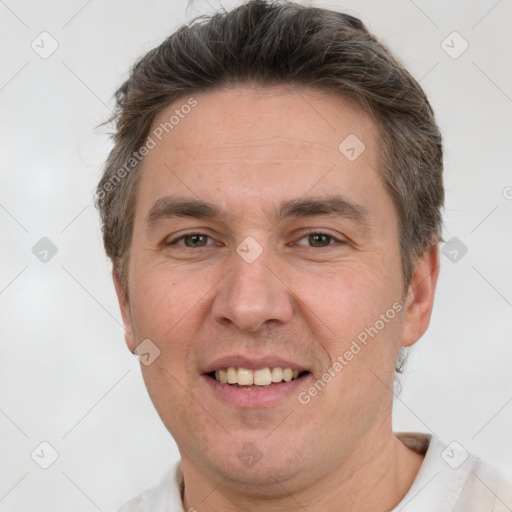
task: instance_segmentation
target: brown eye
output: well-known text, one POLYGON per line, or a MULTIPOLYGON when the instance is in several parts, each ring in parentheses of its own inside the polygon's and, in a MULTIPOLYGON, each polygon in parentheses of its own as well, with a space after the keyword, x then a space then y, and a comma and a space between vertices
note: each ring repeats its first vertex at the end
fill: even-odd
POLYGON ((202 247, 207 245, 208 237, 208 236, 200 234, 192 234, 190 235, 186 235, 182 237, 185 246, 194 248, 195 247, 202 247))
POLYGON ((333 238, 331 236, 324 234, 318 233, 314 233, 316 234, 312 234, 308 235, 308 242, 310 246, 315 247, 325 247, 331 244, 331 242, 333 238))
POLYGON ((296 242, 297 245, 300 246, 312 248, 333 248, 341 246, 347 243, 346 241, 324 232, 315 232, 313 231, 305 235, 296 242))

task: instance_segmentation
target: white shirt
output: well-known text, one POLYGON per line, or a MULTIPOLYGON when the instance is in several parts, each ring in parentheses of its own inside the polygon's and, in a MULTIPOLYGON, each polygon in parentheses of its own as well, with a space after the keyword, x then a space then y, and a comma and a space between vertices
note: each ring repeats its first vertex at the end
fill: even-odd
MULTIPOLYGON (((391 512, 512 512, 512 482, 508 481, 492 466, 465 451, 460 444, 454 442, 447 446, 443 444, 436 438, 429 435, 412 433, 397 433, 396 436, 412 449, 426 455, 413 484, 403 499, 391 512)), ((124 505, 118 512, 185 512, 182 501, 184 480, 179 460, 157 487, 150 489, 124 505)))

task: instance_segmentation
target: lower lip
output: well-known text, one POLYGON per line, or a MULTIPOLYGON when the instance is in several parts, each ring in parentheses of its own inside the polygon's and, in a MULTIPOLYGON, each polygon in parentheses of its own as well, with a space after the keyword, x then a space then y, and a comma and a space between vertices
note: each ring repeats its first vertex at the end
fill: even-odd
POLYGON ((250 408, 267 407, 275 405, 291 396, 297 396, 299 391, 310 377, 310 372, 297 379, 288 382, 284 382, 259 389, 254 388, 250 389, 239 388, 231 385, 219 382, 206 375, 201 376, 206 382, 215 395, 223 401, 238 407, 250 408))

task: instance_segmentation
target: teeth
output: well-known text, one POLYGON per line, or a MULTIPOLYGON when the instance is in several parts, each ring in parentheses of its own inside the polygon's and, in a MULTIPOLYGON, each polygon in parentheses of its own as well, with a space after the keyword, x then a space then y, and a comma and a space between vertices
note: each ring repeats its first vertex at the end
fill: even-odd
POLYGON ((227 370, 227 383, 232 384, 236 384, 237 382, 237 371, 235 368, 231 367, 230 366, 227 370))
POLYGON ((267 386, 273 383, 278 383, 283 381, 288 382, 298 378, 299 370, 293 370, 290 368, 275 367, 271 369, 267 367, 259 369, 254 371, 249 369, 243 368, 228 367, 219 369, 215 371, 215 378, 218 382, 241 386, 267 386))
POLYGON ((276 367, 272 369, 272 380, 274 383, 281 382, 283 377, 283 369, 279 367, 276 367))
POLYGON ((221 369, 217 370, 216 369, 215 376, 216 380, 221 382, 222 383, 226 383, 228 382, 228 378, 227 373, 225 370, 221 369))
POLYGON ((264 369, 259 369, 254 372, 254 384, 257 385, 264 386, 268 385, 272 383, 272 376, 269 368, 262 368, 264 369))
POLYGON ((254 375, 252 371, 248 369, 240 368, 238 370, 237 379, 237 383, 240 385, 253 385, 254 379, 254 375))

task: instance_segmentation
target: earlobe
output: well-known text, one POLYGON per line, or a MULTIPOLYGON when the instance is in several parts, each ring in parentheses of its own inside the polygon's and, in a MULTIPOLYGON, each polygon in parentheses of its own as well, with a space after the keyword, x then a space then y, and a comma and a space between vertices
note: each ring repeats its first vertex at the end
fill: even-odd
POLYGON ((125 340, 130 351, 133 353, 136 347, 135 339, 131 322, 130 307, 128 298, 122 286, 118 268, 114 266, 112 273, 113 280, 122 316, 125 333, 125 340))
POLYGON ((419 256, 415 264, 413 275, 405 303, 405 317, 404 326, 402 334, 402 346, 407 347, 413 345, 424 334, 428 327, 432 311, 437 281, 439 273, 439 257, 438 242, 419 256))

